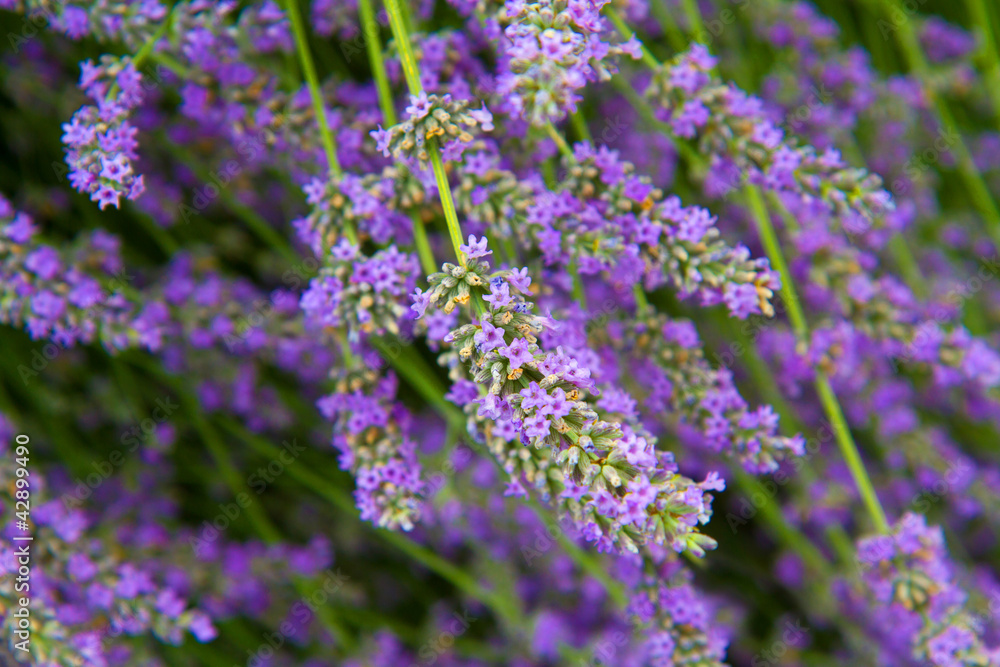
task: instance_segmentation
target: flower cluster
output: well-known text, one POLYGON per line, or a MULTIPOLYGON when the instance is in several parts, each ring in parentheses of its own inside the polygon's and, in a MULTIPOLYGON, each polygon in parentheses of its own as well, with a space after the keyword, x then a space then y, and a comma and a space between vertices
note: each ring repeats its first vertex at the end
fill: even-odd
POLYGON ((709 490, 722 490, 725 484, 713 473, 699 485, 679 474, 671 454, 655 450, 655 441, 627 424, 605 421, 589 401, 595 386, 588 369, 561 349, 542 351, 537 343, 537 334, 554 323, 532 312, 532 304, 522 297, 530 282, 526 269, 489 273, 487 241, 470 238, 465 251, 469 266, 447 264, 429 279, 431 290, 416 295, 414 308, 421 315, 429 305, 449 312, 462 305, 482 311, 472 323, 460 326, 446 336, 461 361, 469 365, 473 382, 487 391, 473 400, 479 418, 510 423, 519 442, 543 453, 557 468, 563 488, 558 500, 562 510, 570 514, 587 539, 596 542, 601 549, 633 551, 646 542, 668 545, 678 551, 688 550, 700 556, 715 542, 695 529, 711 516, 709 490))
POLYGON ((0 322, 26 328, 33 339, 52 339, 64 347, 99 340, 110 350, 124 349, 134 342, 150 349, 157 349, 161 322, 156 308, 141 307, 126 296, 127 280, 123 280, 124 273, 118 238, 99 230, 82 237, 67 251, 39 241, 37 229, 29 215, 14 210, 9 201, 0 197, 0 322))
POLYGON ((611 344, 625 348, 631 358, 630 375, 635 381, 637 392, 650 412, 695 428, 698 434, 697 440, 708 450, 733 456, 753 475, 777 471, 780 460, 805 454, 805 442, 801 435, 790 437, 778 435, 779 417, 769 404, 752 410, 736 388, 732 372, 727 368, 714 369, 706 359, 696 330, 690 321, 654 317, 627 323, 613 334, 604 330, 595 330, 592 335, 597 340, 605 339, 611 344))
MULTIPOLYGON (((23 607, 24 592, 30 592, 32 625, 31 642, 35 647, 36 664, 75 667, 117 665, 124 657, 109 651, 108 637, 155 635, 163 641, 180 645, 185 632, 191 632, 199 642, 209 642, 219 634, 205 611, 190 606, 182 589, 156 576, 156 565, 150 561, 129 562, 108 549, 93 533, 83 510, 47 496, 45 480, 35 475, 15 477, 13 466, 1 466, 0 473, 0 507, 4 513, 4 543, 0 546, 0 572, 12 585, 0 587, 0 595, 5 611, 4 627, 17 628, 17 618, 11 611, 23 607), (15 524, 15 487, 19 498, 29 497, 22 489, 31 488, 30 502, 18 502, 18 508, 28 507, 31 520, 32 541, 26 543, 11 540, 28 532, 15 524), (28 549, 31 568, 22 569, 20 581, 27 585, 14 588, 13 581, 26 559, 18 554, 26 545, 39 545, 28 549), (17 479, 29 481, 28 485, 14 485, 17 479)), ((10 457, 15 452, 6 450, 3 455, 10 457)), ((5 436, 4 447, 11 440, 5 436)))
POLYGON ((491 224, 501 234, 515 234, 539 252, 547 265, 573 267, 583 276, 608 272, 612 282, 624 289, 639 285, 652 289, 667 282, 679 289, 682 296, 697 296, 703 306, 725 303, 733 316, 743 319, 754 313, 773 315, 772 299, 781 279, 764 258, 752 258, 746 246, 728 244, 716 226, 717 218, 701 206, 683 206, 676 196, 668 197, 647 178, 636 173, 634 165, 622 159, 616 151, 581 143, 562 162, 567 176, 554 191, 537 182, 527 181, 500 167, 500 158, 486 146, 474 146, 465 156, 465 169, 456 195, 458 208, 472 219, 491 224))
MULTIPOLYGON (((311 248, 317 257, 323 257, 342 237, 344 227, 348 225, 362 233, 367 233, 376 243, 385 243, 403 233, 409 234, 410 220, 398 211, 394 200, 402 198, 401 204, 413 204, 396 192, 402 190, 404 194, 409 189, 396 182, 404 179, 394 171, 388 169, 386 174, 373 174, 364 179, 347 173, 337 181, 331 179, 312 179, 303 189, 307 196, 307 202, 311 207, 308 215, 293 221, 299 239, 311 248)), ((422 188, 418 188, 418 197, 422 197, 422 188)))
POLYGON ((0 0, 10 46, 1 57, 5 164, 0 178, 0 533, 0 661, 55 667, 208 664, 497 667, 824 664, 957 667, 1000 666, 1000 470, 995 447, 1000 431, 1000 90, 994 3, 970 0, 967 18, 942 1, 853 3, 844 27, 808 0, 740 3, 738 21, 722 5, 688 0, 424 0, 404 1, 0 0), (30 564, 14 552, 24 534, 32 536, 30 564), (20 595, 30 598, 30 622, 14 615, 20 595), (31 628, 30 656, 17 647, 24 622, 31 628))
POLYGON ((75 189, 90 196, 102 210, 109 205, 119 208, 121 198, 137 199, 145 189, 142 175, 134 173, 133 163, 138 157, 136 135, 138 131, 129 121, 130 114, 143 100, 142 77, 127 59, 114 59, 107 56, 98 66, 89 61, 83 63, 80 86, 95 103, 81 108, 63 128, 63 142, 66 147, 66 160, 71 169, 69 177, 75 189))
MULTIPOLYGON (((567 160, 566 188, 581 201, 592 201, 594 214, 610 217, 625 234, 627 239, 639 247, 639 254, 648 264, 645 287, 652 288, 666 281, 673 284, 682 296, 697 295, 702 305, 713 305, 723 301, 733 316, 744 319, 751 314, 773 315, 772 296, 780 287, 780 276, 770 268, 767 259, 753 257, 744 245, 731 246, 722 238, 714 217, 707 209, 696 206, 684 207, 677 196, 666 197, 647 180, 635 174, 631 164, 620 159, 615 152, 578 143, 572 160, 567 160)), ((628 259, 623 258, 622 265, 628 267, 628 259)))
POLYGON ((406 111, 408 119, 387 129, 379 128, 371 133, 377 143, 377 148, 386 157, 392 156, 396 160, 414 160, 424 165, 429 161, 428 142, 435 141, 447 155, 461 154, 463 144, 471 142, 475 136, 469 130, 478 129, 489 133, 493 128, 493 116, 485 106, 478 110, 469 108, 469 100, 456 100, 450 94, 440 95, 422 93, 418 96, 412 96, 406 111))
POLYGON ((403 298, 413 290, 420 267, 415 257, 401 252, 393 245, 368 257, 361 256, 359 248, 344 239, 331 249, 329 264, 311 281, 300 302, 308 323, 314 323, 320 328, 346 326, 354 337, 362 333, 380 335, 387 332, 399 334, 399 321, 407 311, 403 298))
POLYGON ((643 641, 637 651, 643 664, 656 665, 703 665, 707 667, 722 667, 728 640, 724 630, 713 616, 713 603, 693 587, 689 571, 680 569, 678 563, 667 560, 661 563, 651 562, 653 574, 643 574, 638 592, 630 599, 629 608, 640 623, 647 624, 643 641))
POLYGON ((425 483, 421 477, 421 467, 416 455, 416 445, 407 434, 405 409, 394 401, 397 384, 394 374, 380 379, 377 372, 367 367, 354 372, 346 372, 337 381, 334 393, 323 397, 317 404, 325 418, 334 423, 333 445, 341 452, 339 461, 342 469, 350 471, 357 479, 356 501, 361 513, 361 518, 390 529, 411 530, 420 518, 425 483))
MULTIPOLYGON (((4 9, 8 9, 47 19, 51 27, 72 39, 81 39, 89 36, 104 40, 121 40, 131 49, 139 48, 150 36, 167 15, 168 5, 158 0, 151 0, 123 5, 111 0, 53 2, 49 0, 6 0, 2 5, 4 9)), ((12 34, 12 43, 16 35, 12 34)))
POLYGON ((617 70, 615 59, 624 54, 636 59, 640 58, 640 45, 634 38, 617 44, 604 41, 605 24, 600 12, 608 0, 542 0, 537 2, 507 2, 499 17, 504 26, 504 36, 508 42, 505 53, 505 68, 498 79, 498 95, 507 99, 515 114, 535 125, 543 125, 575 111, 581 98, 579 92, 588 82, 608 80, 617 70))
POLYGON ((877 622, 901 634, 903 642, 908 642, 914 659, 939 667, 968 667, 995 664, 1000 660, 1000 650, 986 648, 979 637, 974 619, 964 607, 967 595, 957 584, 955 572, 946 552, 942 530, 938 527, 929 527, 922 515, 908 514, 901 518, 890 535, 863 539, 858 545, 858 564, 863 580, 883 615, 877 622))
POLYGON ((722 179, 717 188, 724 194, 738 187, 745 180, 777 192, 792 192, 802 197, 823 201, 834 209, 842 219, 842 226, 848 233, 859 234, 878 224, 886 212, 892 210, 893 204, 879 177, 862 169, 848 167, 837 150, 828 149, 820 153, 810 146, 798 145, 793 137, 786 137, 784 130, 769 119, 760 99, 722 82, 713 74, 716 62, 704 46, 696 45, 656 72, 645 95, 657 103, 657 112, 679 138, 696 141, 700 152, 709 157, 714 176, 722 179), (737 180, 728 179, 726 174, 737 174, 737 180))

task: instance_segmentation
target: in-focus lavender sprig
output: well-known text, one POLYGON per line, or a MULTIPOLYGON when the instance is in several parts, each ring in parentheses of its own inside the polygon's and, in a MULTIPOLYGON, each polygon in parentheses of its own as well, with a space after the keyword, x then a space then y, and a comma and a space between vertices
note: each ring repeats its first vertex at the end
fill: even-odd
POLYGON ((470 101, 453 99, 449 94, 442 95, 422 93, 418 96, 411 96, 410 105, 406 107, 407 119, 386 129, 380 127, 371 133, 376 140, 378 149, 386 157, 391 156, 398 161, 404 159, 417 161, 422 166, 429 164, 428 141, 438 142, 446 155, 460 155, 464 145, 472 141, 475 136, 469 131, 476 128, 489 132, 493 129, 493 116, 484 104, 481 109, 469 109, 470 101))
POLYGON ((81 108, 64 127, 63 142, 66 146, 66 160, 71 169, 69 177, 75 189, 90 196, 102 210, 109 205, 119 208, 121 198, 137 199, 145 189, 142 175, 135 173, 133 163, 138 157, 136 135, 139 130, 128 121, 131 112, 143 101, 144 93, 140 75, 128 59, 117 59, 106 55, 98 66, 89 61, 82 64, 81 87, 94 102, 81 108))
MULTIPOLYGON (((416 294, 414 308, 421 316, 430 305, 450 312, 460 306, 481 311, 471 323, 460 326, 445 337, 457 357, 455 364, 467 364, 474 383, 487 391, 473 399, 477 416, 493 421, 508 421, 514 428, 515 440, 539 452, 552 479, 540 478, 533 483, 544 488, 552 481, 561 488, 556 501, 561 511, 571 516, 588 540, 596 541, 601 550, 633 551, 646 542, 668 545, 678 551, 688 550, 697 555, 714 546, 714 540, 696 531, 698 525, 707 522, 711 515, 709 490, 721 490, 725 486, 715 473, 699 484, 679 474, 670 453, 656 451, 654 439, 624 423, 605 421, 592 403, 594 384, 589 371, 560 348, 550 351, 539 348, 537 334, 554 323, 548 318, 537 316, 523 294, 530 284, 526 269, 490 272, 486 238, 476 241, 472 236, 463 248, 469 262, 467 267, 445 264, 441 273, 431 275, 429 292, 416 294)), ((520 480, 511 481, 515 491, 520 480)))
POLYGON ((397 335, 400 331, 399 323, 408 310, 403 303, 405 296, 413 290, 419 270, 419 264, 414 256, 400 252, 394 245, 379 251, 370 257, 361 256, 359 248, 344 239, 331 249, 327 265, 310 281, 309 288, 303 293, 300 304, 308 322, 321 328, 344 326, 352 340, 363 334, 383 335, 387 332, 397 335))

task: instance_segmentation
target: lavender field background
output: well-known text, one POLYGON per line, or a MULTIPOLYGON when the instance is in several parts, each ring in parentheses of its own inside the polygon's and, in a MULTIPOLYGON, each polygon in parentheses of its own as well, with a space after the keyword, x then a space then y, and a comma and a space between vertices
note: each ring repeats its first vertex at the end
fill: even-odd
POLYGON ((1000 666, 1000 4, 994 0, 280 0, 0 0, 0 373, 0 666, 347 667, 1000 666))

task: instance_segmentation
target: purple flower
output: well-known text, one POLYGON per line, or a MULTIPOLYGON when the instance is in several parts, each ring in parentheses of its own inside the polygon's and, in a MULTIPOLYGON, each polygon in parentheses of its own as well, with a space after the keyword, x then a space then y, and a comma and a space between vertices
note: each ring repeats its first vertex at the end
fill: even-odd
POLYGON ((478 122, 482 130, 489 132, 494 129, 492 115, 484 103, 480 110, 469 110, 468 112, 471 117, 478 122))
POLYGON ((411 296, 413 303, 411 307, 415 314, 416 318, 422 318, 429 304, 430 294, 422 291, 420 288, 416 288, 414 292, 411 296))
POLYGON ((534 356, 529 350, 529 344, 527 340, 520 338, 515 340, 509 345, 500 348, 500 353, 509 360, 510 366, 513 369, 521 368, 524 365, 534 360, 534 356))
POLYGON ((572 402, 568 401, 564 389, 556 387, 546 398, 545 403, 538 411, 538 414, 550 416, 554 419, 558 419, 569 415, 572 407, 572 402))
POLYGON ((494 327, 488 320, 488 316, 484 315, 481 321, 481 329, 475 334, 474 341, 477 346, 483 353, 487 353, 504 344, 504 332, 502 328, 494 327))
POLYGON ((526 293, 531 283, 531 278, 528 272, 528 269, 523 267, 519 269, 514 269, 509 272, 507 276, 507 280, 513 288, 520 292, 526 293))
POLYGON ((50 321, 55 320, 62 316, 66 308, 66 303, 64 299, 50 291, 46 290, 41 290, 33 299, 31 305, 32 312, 37 315, 50 321))
POLYGON ((48 246, 41 246, 26 257, 24 264, 26 268, 34 273, 40 278, 44 280, 52 280, 60 270, 62 265, 60 261, 58 253, 52 248, 48 246))
POLYGON ((540 414, 534 414, 524 420, 523 429, 524 434, 530 438, 544 438, 549 434, 550 426, 549 420, 544 416, 540 414))
POLYGON ((492 255, 492 251, 487 249, 487 240, 485 236, 477 241, 474 235, 469 235, 468 239, 468 243, 460 246, 460 250, 466 255, 468 259, 477 259, 492 255))
POLYGON ((197 640, 202 643, 210 642, 218 636, 218 632, 207 615, 201 612, 196 611, 191 614, 189 626, 190 630, 197 640))
POLYGON ((500 281, 499 284, 491 284, 491 290, 489 295, 484 296, 484 300, 495 310, 503 308, 509 305, 512 301, 509 285, 505 282, 500 281))
POLYGON ((406 107, 405 112, 409 115, 411 120, 416 121, 427 115, 431 109, 431 105, 428 99, 427 93, 422 91, 419 96, 410 95, 410 104, 406 107))
POLYGON ((539 408, 547 404, 548 394, 535 382, 531 382, 528 387, 521 389, 520 394, 522 397, 521 407, 525 410, 531 410, 539 408))
POLYGON ((732 284, 727 284, 725 289, 724 300, 731 313, 736 317, 740 319, 746 319, 749 315, 760 312, 759 297, 755 285, 745 284, 738 285, 732 284))

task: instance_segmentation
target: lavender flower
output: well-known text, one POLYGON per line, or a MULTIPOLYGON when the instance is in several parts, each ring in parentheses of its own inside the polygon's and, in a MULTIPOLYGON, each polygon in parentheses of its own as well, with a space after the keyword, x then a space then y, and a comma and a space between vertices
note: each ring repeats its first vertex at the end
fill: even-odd
MULTIPOLYGON (((809 146, 800 146, 766 116, 761 100, 731 86, 724 85, 712 74, 716 61, 704 46, 696 45, 655 74, 646 95, 658 103, 661 120, 670 124, 677 136, 696 141, 700 150, 710 157, 715 170, 730 163, 750 182, 778 192, 792 192, 806 200, 822 200, 841 217, 841 227, 851 233, 861 233, 876 225, 885 212, 893 210, 891 197, 881 186, 881 178, 862 169, 849 169, 837 150, 829 149, 821 153, 809 146)), ((738 187, 738 181, 722 185, 722 193, 738 187)))
MULTIPOLYGON (((703 555, 705 548, 713 548, 714 541, 696 531, 698 524, 707 522, 711 515, 709 490, 722 490, 725 484, 713 473, 699 485, 679 474, 670 454, 655 451, 655 440, 630 425, 605 421, 587 400, 595 386, 589 371, 560 348, 548 352, 539 348, 536 335, 552 323, 532 313, 532 304, 512 288, 509 270, 488 274, 489 263, 475 260, 467 268, 445 264, 442 273, 431 275, 429 303, 449 313, 461 304, 472 310, 472 304, 503 290, 511 299, 506 305, 488 307, 470 324, 460 326, 445 337, 460 361, 469 365, 473 382, 487 389, 469 404, 477 406, 476 416, 512 425, 518 441, 538 451, 544 467, 553 466, 554 480, 563 488, 556 499, 561 511, 569 514, 588 540, 596 541, 601 549, 633 551, 646 541, 703 555)), ((542 488, 549 484, 551 472, 533 481, 542 488)))
POLYGON ((406 158, 425 164, 430 160, 427 150, 427 141, 437 141, 445 152, 452 153, 462 151, 462 145, 471 142, 474 135, 468 130, 476 128, 487 132, 493 130, 492 115, 484 106, 480 110, 469 109, 469 100, 453 100, 451 95, 440 95, 422 93, 420 97, 412 96, 410 105, 406 109, 408 120, 386 129, 379 128, 371 133, 377 144, 377 148, 386 157, 393 156, 397 161, 406 158))
POLYGON ((872 616, 883 614, 880 623, 892 622, 910 644, 913 658, 938 667, 949 667, 993 664, 1000 659, 1000 649, 989 649, 982 644, 972 618, 963 606, 968 596, 957 584, 955 569, 948 557, 940 528, 929 528, 921 515, 906 514, 895 527, 891 535, 865 539, 858 543, 858 565, 877 611, 872 616))
POLYGON ((127 121, 130 114, 143 100, 141 76, 128 61, 106 57, 99 66, 88 61, 83 63, 80 86, 96 104, 82 107, 64 127, 63 141, 66 146, 66 160, 71 169, 69 177, 74 188, 89 195, 103 209, 109 205, 119 208, 121 197, 137 199, 145 189, 142 175, 134 174, 133 163, 138 157, 137 129, 127 121))
POLYGON ((355 496, 362 518, 385 528, 411 530, 420 518, 425 483, 421 478, 421 467, 416 456, 416 443, 407 436, 407 417, 405 408, 394 402, 397 383, 394 374, 380 379, 372 369, 362 369, 352 373, 344 373, 337 383, 335 392, 322 398, 317 404, 324 417, 335 424, 333 445, 341 451, 340 466, 356 475, 357 482, 355 496))
POLYGON ((504 70, 498 79, 498 94, 510 104, 517 115, 535 125, 543 125, 575 111, 581 98, 578 91, 591 81, 604 81, 617 71, 614 59, 623 54, 639 59, 639 44, 634 38, 622 44, 608 43, 601 38, 605 28, 600 12, 606 1, 594 2, 555 0, 527 3, 520 0, 506 3, 499 17, 508 44, 504 54, 506 61, 504 70))

